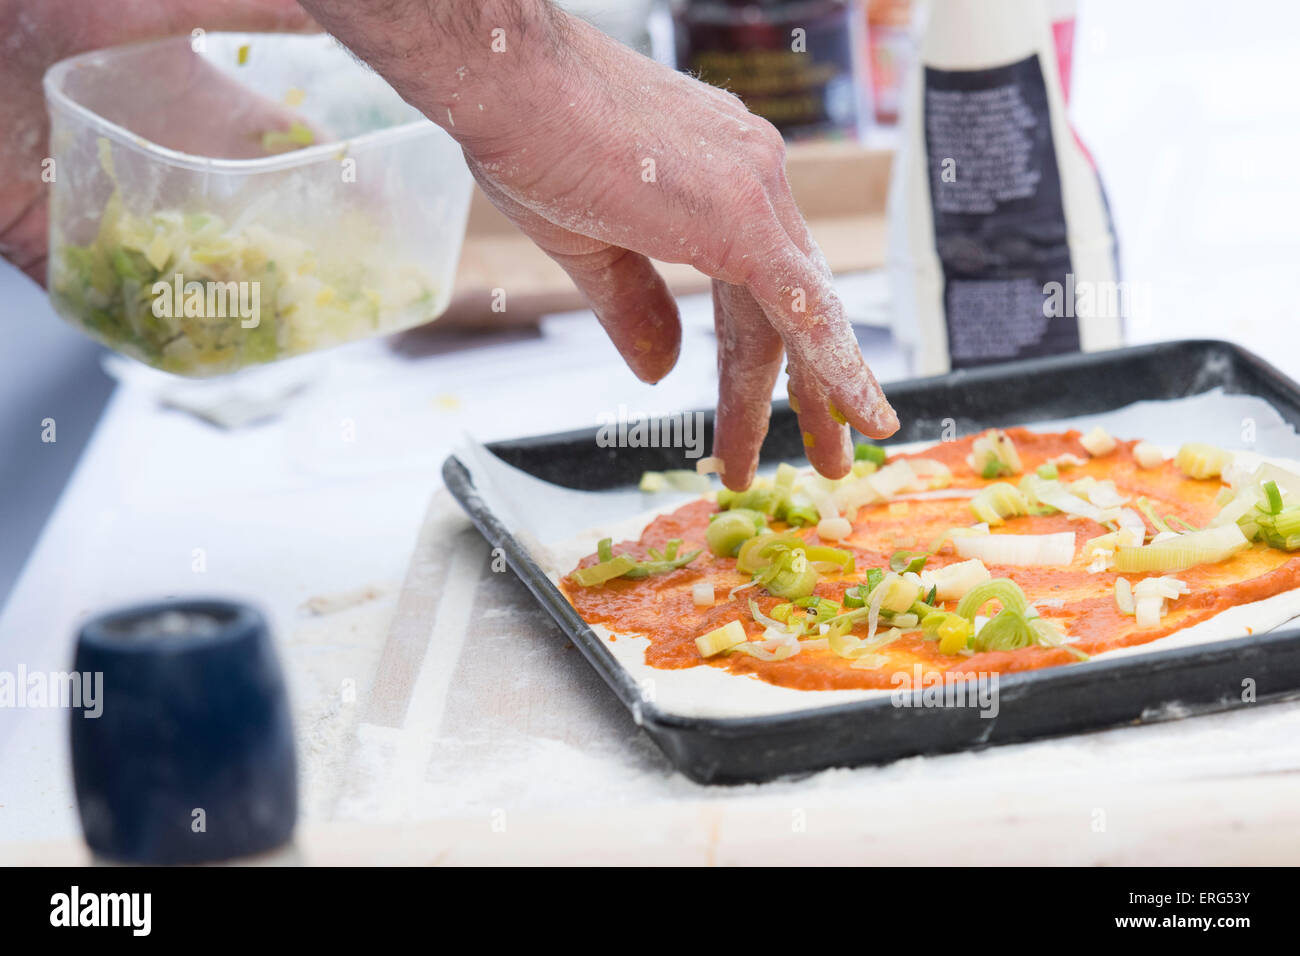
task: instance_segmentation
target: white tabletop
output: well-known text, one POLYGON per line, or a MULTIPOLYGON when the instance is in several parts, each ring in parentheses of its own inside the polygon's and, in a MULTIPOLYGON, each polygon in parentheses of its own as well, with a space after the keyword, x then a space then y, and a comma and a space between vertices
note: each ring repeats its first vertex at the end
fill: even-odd
MULTIPOLYGON (((596 425, 596 413, 620 403, 649 414, 712 405, 716 380, 707 302, 698 297, 683 304, 687 328, 680 367, 659 387, 644 386, 622 367, 590 315, 553 317, 538 332, 469 339, 412 336, 357 345, 297 363, 309 385, 277 420, 227 432, 159 404, 151 385, 134 380, 118 388, 0 618, 0 668, 17 661, 34 670, 65 670, 78 621, 106 606, 167 594, 222 593, 261 603, 293 660, 369 646, 385 628, 442 460, 463 431, 487 440, 596 425), (343 595, 371 587, 383 596, 340 616, 347 633, 304 619, 299 607, 313 597, 343 595)), ((1300 374, 1295 304, 1300 297, 1300 185, 1287 171, 1300 124, 1283 47, 1295 34, 1260 13, 1211 27, 1223 6, 1185 4, 1146 23, 1124 21, 1146 6, 1086 2, 1080 15, 1075 119, 1104 171, 1121 238, 1125 277, 1149 286, 1150 310, 1130 326, 1130 342, 1207 335, 1240 341, 1294 376, 1300 374)), ((744 859, 756 847, 772 847, 772 830, 748 829, 755 821, 787 820, 811 801, 840 816, 869 803, 889 811, 899 828, 875 820, 859 834, 905 854, 908 829, 982 795, 990 802, 972 812, 979 834, 948 829, 962 859, 988 859, 992 848, 1029 833, 1046 858, 1083 861, 1185 860, 1192 836, 1218 845, 1220 860, 1277 859, 1269 834, 1296 804, 1300 749, 1300 704, 1291 703, 1161 725, 1088 735, 1068 745, 1051 741, 827 775, 812 783, 707 792, 679 778, 629 781, 628 794, 600 794, 610 812, 586 832, 643 844, 648 833, 677 832, 691 860, 744 859), (632 814, 628 802, 656 807, 652 816, 632 814), (656 821, 637 834, 630 819, 656 821), (1097 830, 1097 811, 1113 823, 1097 830)), ((78 832, 67 769, 66 714, 52 710, 0 711, 0 841, 70 841, 78 832)), ((309 826, 365 826, 364 820, 339 821, 337 803, 312 801, 336 763, 323 756, 341 741, 306 735, 305 815, 309 826)), ((907 367, 878 332, 864 342, 884 381, 904 377, 907 367)), ((462 823, 450 819, 425 830, 431 846, 442 846, 462 823)), ((542 806, 551 834, 571 832, 542 806)), ((364 857, 365 836, 343 840, 364 857)))

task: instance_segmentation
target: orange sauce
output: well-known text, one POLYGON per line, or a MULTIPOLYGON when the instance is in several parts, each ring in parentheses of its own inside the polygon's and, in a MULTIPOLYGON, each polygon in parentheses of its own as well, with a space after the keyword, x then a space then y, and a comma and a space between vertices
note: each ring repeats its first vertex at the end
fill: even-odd
MULTIPOLYGON (((893 689, 898 672, 911 673, 917 663, 925 674, 1003 673, 1071 663, 1077 659, 1067 651, 1038 646, 970 655, 946 655, 918 632, 904 636, 877 652, 889 661, 873 669, 855 668, 829 650, 808 648, 783 661, 766 662, 741 653, 701 659, 694 638, 734 620, 740 620, 752 638, 764 630, 751 619, 748 603, 752 597, 766 614, 783 600, 754 587, 728 598, 729 590, 750 580, 735 569, 735 559, 712 556, 704 539, 714 502, 698 500, 652 520, 639 539, 614 546, 639 558, 673 538, 682 539, 682 550, 704 549, 687 568, 639 580, 620 579, 585 589, 566 577, 562 588, 584 621, 605 625, 611 632, 648 637, 646 663, 657 668, 673 669, 707 665, 757 677, 772 684, 799 689, 893 689), (713 607, 699 608, 692 601, 693 584, 711 579, 718 599, 713 607)), ((1108 530, 1093 521, 1058 514, 1012 518, 992 533, 1033 534, 1073 531, 1076 536, 1076 560, 1066 567, 1017 567, 988 564, 991 575, 1014 579, 1043 617, 1054 621, 1088 654, 1147 643, 1208 619, 1233 606, 1258 601, 1300 586, 1300 558, 1257 544, 1219 564, 1196 567, 1173 575, 1190 586, 1190 593, 1174 601, 1158 627, 1142 629, 1118 610, 1113 593, 1115 572, 1089 573, 1083 544, 1108 530)), ((1077 431, 1044 435, 1013 427, 1005 430, 1015 443, 1026 473, 1059 454, 1074 453, 1088 463, 1060 471, 1064 482, 1088 475, 1114 481, 1120 493, 1133 499, 1144 494, 1160 517, 1172 514, 1199 528, 1217 513, 1218 480, 1189 480, 1169 461, 1152 471, 1138 468, 1131 451, 1136 442, 1119 442, 1113 454, 1090 460, 1077 431)), ((946 529, 975 523, 966 498, 883 503, 859 509, 849 539, 836 545, 855 554, 856 572, 840 576, 823 576, 816 589, 817 595, 841 601, 846 588, 862 583, 867 568, 888 566, 889 556, 898 549, 923 550, 946 529)), ((923 458, 941 461, 953 470, 953 488, 989 485, 966 464, 974 436, 891 458, 923 458)), ((962 560, 948 545, 926 563, 931 570, 962 560)), ((795 529, 811 544, 823 544, 812 529, 795 529)), ((1126 574, 1132 585, 1150 575, 1126 574)), ((597 563, 591 554, 579 566, 597 563)))

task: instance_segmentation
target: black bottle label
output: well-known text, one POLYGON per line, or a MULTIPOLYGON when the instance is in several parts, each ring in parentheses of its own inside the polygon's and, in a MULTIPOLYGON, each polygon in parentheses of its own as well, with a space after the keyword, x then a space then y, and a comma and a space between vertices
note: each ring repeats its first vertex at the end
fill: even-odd
POLYGON ((924 69, 924 129, 936 250, 944 279, 943 301, 952 369, 971 367, 1017 358, 1077 351, 1081 344, 1075 309, 1045 309, 1048 288, 1073 290, 1071 258, 1047 93, 1040 61, 1036 54, 1012 64, 981 70, 924 69))

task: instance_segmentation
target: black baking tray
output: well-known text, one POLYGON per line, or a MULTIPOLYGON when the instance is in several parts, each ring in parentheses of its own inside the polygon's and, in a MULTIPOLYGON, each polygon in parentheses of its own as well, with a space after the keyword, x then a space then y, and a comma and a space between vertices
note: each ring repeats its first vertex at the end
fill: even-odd
MULTIPOLYGON (((451 455, 442 467, 445 483, 489 542, 502 549, 511 567, 678 769, 701 784, 753 782, 832 767, 885 762, 909 755, 945 752, 1231 709, 1246 704, 1243 686, 1251 686, 1255 703, 1300 696, 1300 629, 1289 629, 1138 656, 1004 675, 998 679, 998 717, 986 718, 973 707, 898 707, 887 697, 771 716, 743 718, 687 718, 658 709, 480 497, 465 463, 451 455)), ((938 439, 951 418, 958 433, 1108 411, 1140 401, 1185 397, 1220 387, 1229 393, 1255 395, 1269 402, 1287 422, 1300 429, 1300 386, 1257 357, 1232 343, 1192 340, 1006 363, 892 384, 886 390, 903 426, 887 444, 938 439)), ((607 489, 636 483, 643 472, 684 466, 680 448, 599 448, 594 429, 493 443, 486 447, 507 463, 545 481, 576 489, 607 489)), ((803 450, 794 415, 786 403, 776 403, 761 458, 768 463, 801 457, 803 450)), ((711 414, 707 413, 706 447, 711 443, 711 414)))

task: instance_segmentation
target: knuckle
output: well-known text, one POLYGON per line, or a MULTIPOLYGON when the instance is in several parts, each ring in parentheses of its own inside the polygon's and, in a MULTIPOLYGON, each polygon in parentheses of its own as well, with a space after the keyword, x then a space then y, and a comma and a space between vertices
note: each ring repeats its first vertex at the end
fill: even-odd
POLYGON ((776 127, 766 119, 758 118, 759 140, 774 154, 783 158, 786 154, 786 143, 784 137, 776 127))
POLYGON ((766 167, 776 166, 783 168, 787 152, 785 139, 772 123, 762 117, 752 116, 749 121, 751 129, 746 135, 746 139, 753 144, 755 154, 766 167))

